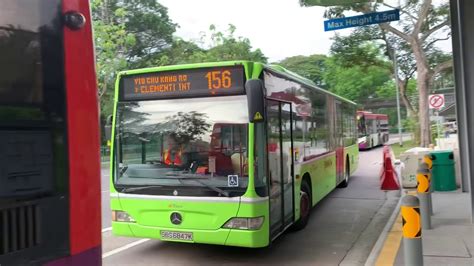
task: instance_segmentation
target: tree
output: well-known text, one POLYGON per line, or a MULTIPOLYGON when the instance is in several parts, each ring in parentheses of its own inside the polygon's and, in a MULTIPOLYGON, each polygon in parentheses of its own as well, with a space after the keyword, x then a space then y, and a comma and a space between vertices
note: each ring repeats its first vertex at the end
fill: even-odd
POLYGON ((112 113, 113 107, 114 84, 117 72, 127 69, 149 66, 149 62, 152 62, 154 58, 162 56, 163 50, 169 48, 172 42, 172 35, 176 28, 176 24, 172 23, 167 13, 167 8, 161 5, 155 0, 92 0, 91 4, 96 51, 96 68, 98 79, 99 95, 100 99, 102 119, 112 113))
POLYGON ((324 80, 330 91, 354 101, 358 102, 362 102, 370 98, 374 98, 376 89, 380 86, 382 86, 390 79, 389 72, 386 68, 378 66, 370 66, 366 67, 355 65, 351 67, 345 67, 338 64, 338 61, 333 58, 329 58, 326 62, 326 72, 324 76, 324 80))
POLYGON ((173 130, 169 134, 177 144, 182 145, 188 144, 192 141, 200 139, 202 135, 208 132, 211 126, 211 124, 207 122, 207 115, 203 113, 193 111, 188 113, 180 112, 172 116, 166 118, 170 125, 173 125, 173 130))
POLYGON ((390 78, 390 68, 388 62, 382 59, 381 51, 373 43, 363 42, 353 39, 336 35, 331 50, 331 55, 326 61, 325 66, 324 81, 330 91, 354 101, 359 102, 363 102, 370 98, 376 97, 375 93, 378 87, 383 86, 390 78))
POLYGON ((325 55, 321 55, 315 54, 316 55, 304 56, 300 55, 286 58, 281 61, 276 63, 285 68, 311 80, 317 85, 322 88, 328 88, 324 82, 323 78, 323 74, 325 71, 325 62, 327 58, 325 55))
POLYGON ((244 60, 266 62, 267 58, 263 54, 260 49, 253 50, 249 38, 239 37, 234 36, 236 28, 230 24, 226 33, 221 32, 213 25, 211 25, 208 33, 202 33, 199 41, 186 41, 178 37, 174 38, 170 46, 162 51, 161 53, 149 58, 141 63, 144 66, 158 66, 180 64, 237 60, 244 60))
POLYGON ((170 47, 164 50, 160 55, 152 59, 147 62, 142 63, 148 66, 159 66, 168 65, 185 64, 203 62, 206 57, 206 50, 200 47, 196 44, 192 42, 186 41, 178 37, 175 37, 170 47))
MULTIPOLYGON (((211 46, 207 50, 204 57, 200 59, 204 62, 239 60, 243 60, 256 61, 265 63, 267 62, 267 58, 260 49, 253 50, 249 39, 241 36, 238 37, 234 36, 236 27, 230 23, 226 33, 217 30, 216 25, 209 26, 211 46)), ((201 42, 205 43, 208 35, 204 33, 201 37, 201 42)))
MULTIPOLYGON (((420 125, 421 141, 421 146, 427 146, 430 142, 430 128, 428 106, 428 95, 434 79, 437 75, 452 66, 452 58, 434 65, 430 64, 428 57, 434 46, 438 41, 447 39, 450 35, 449 24, 449 2, 438 6, 433 5, 432 0, 403 0, 400 8, 402 15, 401 22, 396 26, 385 23, 378 25, 383 34, 388 34, 387 38, 396 38, 401 45, 405 45, 409 47, 412 53, 416 66, 417 85, 419 96, 419 101, 418 116, 420 125)), ((347 6, 336 7, 328 9, 326 13, 326 17, 334 17, 343 16, 344 12, 351 10, 363 13, 369 13, 379 10, 382 6, 394 8, 387 4, 377 2, 375 3, 354 4, 347 6)), ((390 47, 392 51, 397 47, 390 47)))
POLYGON ((100 100, 102 114, 108 115, 112 113, 113 105, 113 85, 117 72, 127 68, 127 62, 126 53, 128 49, 135 45, 136 41, 135 36, 126 30, 125 25, 116 23, 112 18, 124 18, 127 12, 122 8, 114 10, 113 15, 109 13, 106 6, 107 0, 94 0, 92 3, 92 11, 98 19, 93 21, 96 53, 96 70, 98 81, 98 92, 100 100))
POLYGON ((137 68, 144 67, 152 58, 161 56, 163 51, 171 46, 173 38, 173 34, 176 30, 177 24, 172 22, 168 15, 168 9, 156 0, 104 0, 110 13, 120 9, 126 10, 125 16, 115 17, 114 22, 125 26, 126 31, 134 35, 136 39, 136 43, 126 51, 126 56, 127 60, 132 68, 137 68))

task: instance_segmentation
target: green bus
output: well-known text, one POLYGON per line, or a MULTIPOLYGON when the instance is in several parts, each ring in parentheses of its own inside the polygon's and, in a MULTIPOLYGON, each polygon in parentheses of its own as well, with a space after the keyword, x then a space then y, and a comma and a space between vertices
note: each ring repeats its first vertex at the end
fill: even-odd
POLYGON ((109 123, 111 143, 111 194, 112 226, 114 235, 194 243, 201 243, 258 248, 267 246, 290 226, 300 230, 307 225, 311 208, 336 187, 347 187, 350 176, 358 167, 358 153, 355 103, 319 88, 312 82, 281 67, 246 61, 233 61, 157 67, 120 72, 116 82, 114 114, 109 123))

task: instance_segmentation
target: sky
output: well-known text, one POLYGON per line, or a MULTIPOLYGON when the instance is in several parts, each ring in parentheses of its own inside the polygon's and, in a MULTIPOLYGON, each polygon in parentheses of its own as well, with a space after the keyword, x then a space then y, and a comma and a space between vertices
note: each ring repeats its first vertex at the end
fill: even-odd
MULTIPOLYGON (((176 35, 186 40, 198 40, 201 32, 208 32, 209 26, 214 23, 220 31, 225 31, 229 23, 235 25, 237 29, 235 35, 249 38, 253 48, 260 48, 269 59, 269 62, 277 62, 289 56, 319 54, 328 54, 335 32, 324 32, 324 7, 301 7, 298 0, 240 0, 236 1, 222 0, 159 0, 159 2, 168 8, 170 18, 180 26, 177 30, 176 35)), ((352 29, 337 30, 339 34, 346 35, 350 33, 352 29)), ((450 50, 450 43, 446 42, 441 45, 444 50, 450 50)), ((435 4, 446 0, 435 0, 435 4)))
POLYGON ((298 0, 241 0, 237 1, 219 0, 159 0, 160 3, 167 7, 172 20, 180 25, 176 35, 186 40, 199 39, 200 32, 208 30, 210 25, 214 24, 222 31, 226 30, 229 23, 235 25, 237 29, 235 35, 249 38, 254 48, 260 48, 269 59, 271 63, 295 55, 326 54, 329 50, 331 43, 330 39, 335 33, 325 33, 323 27, 323 20, 324 8, 316 7, 300 7, 298 0))

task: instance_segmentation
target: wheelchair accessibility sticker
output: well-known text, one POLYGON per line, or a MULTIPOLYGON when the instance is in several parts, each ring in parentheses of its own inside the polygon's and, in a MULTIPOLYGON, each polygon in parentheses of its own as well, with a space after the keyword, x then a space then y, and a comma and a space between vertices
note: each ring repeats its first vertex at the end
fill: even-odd
POLYGON ((237 187, 239 186, 238 181, 238 175, 228 175, 228 187, 237 187))

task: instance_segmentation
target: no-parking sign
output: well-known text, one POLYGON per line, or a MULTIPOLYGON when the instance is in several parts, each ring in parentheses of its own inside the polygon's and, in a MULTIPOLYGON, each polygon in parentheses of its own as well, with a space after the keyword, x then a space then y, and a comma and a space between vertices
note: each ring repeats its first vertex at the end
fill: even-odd
POLYGON ((440 110, 441 109, 445 106, 445 99, 444 94, 433 94, 429 96, 429 108, 432 109, 440 110))

